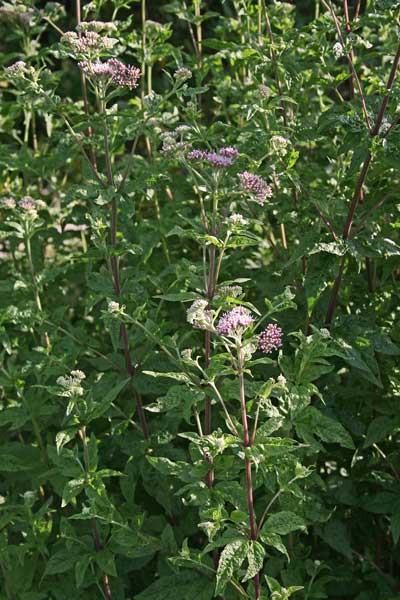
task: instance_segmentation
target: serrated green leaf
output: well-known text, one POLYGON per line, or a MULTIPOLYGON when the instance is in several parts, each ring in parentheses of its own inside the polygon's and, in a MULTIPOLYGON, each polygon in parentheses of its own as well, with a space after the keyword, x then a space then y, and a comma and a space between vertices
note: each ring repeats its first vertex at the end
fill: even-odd
POLYGON ((285 535, 297 530, 306 530, 306 524, 303 518, 290 511, 282 511, 269 516, 266 520, 263 526, 262 531, 263 534, 268 534, 272 533, 274 534, 285 535))
POLYGON ((227 544, 223 550, 220 556, 216 579, 215 595, 222 594, 226 585, 234 574, 240 567, 247 556, 248 546, 248 542, 243 539, 237 539, 227 544))
POLYGON ((265 551, 262 545, 257 541, 250 540, 248 543, 248 550, 247 554, 248 566, 246 573, 242 581, 243 582, 247 581, 252 578, 260 572, 263 566, 265 555, 265 551))

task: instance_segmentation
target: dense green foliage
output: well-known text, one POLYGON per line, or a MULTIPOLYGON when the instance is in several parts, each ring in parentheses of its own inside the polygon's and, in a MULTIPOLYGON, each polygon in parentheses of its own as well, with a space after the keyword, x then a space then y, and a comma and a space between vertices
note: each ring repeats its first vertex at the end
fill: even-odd
POLYGON ((0 8, 1 53, 0 104, 0 341, 0 600, 162 600, 172 593, 175 600, 285 600, 393 600, 400 598, 400 428, 399 215, 400 118, 399 35, 400 2, 393 0, 304 0, 292 3, 260 0, 164 0, 94 0, 88 4, 6 0, 0 8))

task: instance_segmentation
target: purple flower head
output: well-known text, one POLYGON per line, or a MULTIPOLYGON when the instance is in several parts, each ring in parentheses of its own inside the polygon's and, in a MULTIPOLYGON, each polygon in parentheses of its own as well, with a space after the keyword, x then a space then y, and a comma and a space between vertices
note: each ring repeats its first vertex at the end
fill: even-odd
POLYGON ((89 77, 91 76, 97 79, 106 78, 112 78, 112 69, 108 62, 108 61, 103 63, 99 61, 92 63, 89 60, 79 61, 78 65, 81 70, 85 75, 89 77))
POLYGON ((127 66, 117 59, 113 58, 107 61, 110 66, 112 70, 112 79, 114 83, 122 87, 127 87, 131 89, 137 87, 139 78, 141 74, 140 69, 130 65, 127 66))
POLYGON ((132 66, 127 66, 117 59, 112 58, 104 62, 98 61, 92 63, 87 60, 81 61, 78 64, 83 73, 89 77, 92 77, 96 79, 108 79, 116 85, 123 87, 127 87, 131 89, 137 87, 138 80, 141 74, 140 69, 132 66))
POLYGON ((219 152, 220 155, 235 159, 236 158, 239 156, 239 152, 236 148, 232 147, 224 147, 220 149, 219 152))
POLYGON ((232 165, 233 163, 233 158, 217 153, 213 152, 209 152, 205 157, 208 163, 212 166, 218 168, 226 168, 232 165))
POLYGON ((249 172, 245 171, 238 174, 240 181, 241 186, 244 191, 251 193, 254 197, 254 199, 258 204, 263 205, 267 198, 272 198, 272 189, 270 185, 264 180, 260 177, 249 172))
POLYGON ((278 350, 282 345, 283 330, 276 324, 270 323, 265 329, 258 337, 258 348, 265 353, 268 354, 275 350, 278 350))
POLYGON ((34 199, 29 196, 25 196, 18 202, 18 206, 23 210, 29 212, 36 210, 38 207, 38 203, 34 199))
POLYGON ((187 156, 189 160, 200 160, 205 161, 213 167, 218 168, 226 168, 232 165, 236 157, 239 154, 237 150, 233 148, 223 148, 217 152, 209 152, 196 149, 191 151, 187 156))
POLYGON ((203 160, 206 156, 207 153, 201 150, 196 149, 191 151, 190 151, 187 156, 188 159, 191 160, 203 160))
POLYGON ((223 314, 219 320, 217 326, 217 331, 220 335, 229 336, 241 335, 254 321, 253 317, 251 315, 250 311, 242 306, 237 306, 230 311, 223 314))

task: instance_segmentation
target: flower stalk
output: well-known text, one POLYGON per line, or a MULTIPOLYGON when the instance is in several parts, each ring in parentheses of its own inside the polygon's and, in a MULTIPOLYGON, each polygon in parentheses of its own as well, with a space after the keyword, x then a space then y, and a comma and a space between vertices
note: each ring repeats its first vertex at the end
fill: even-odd
MULTIPOLYGON (((79 429, 78 434, 82 444, 85 475, 86 479, 88 479, 90 472, 90 459, 87 439, 86 428, 83 424, 79 429)), ((97 520, 93 517, 92 522, 93 536, 96 552, 100 552, 102 550, 103 546, 101 542, 100 535, 97 520)), ((103 589, 106 599, 107 600, 112 600, 111 590, 107 574, 103 572, 102 577, 102 581, 103 589)))
MULTIPOLYGON (((245 462, 246 484, 248 511, 250 527, 250 536, 253 541, 257 541, 257 527, 254 506, 252 474, 252 462, 247 450, 251 449, 255 436, 256 429, 250 439, 248 424, 245 393, 244 372, 245 363, 243 347, 240 342, 237 348, 239 388, 242 424, 243 428, 243 445, 245 449, 245 462)), ((256 600, 260 598, 261 591, 260 586, 260 576, 258 572, 254 577, 255 596, 256 600)))
MULTIPOLYGON (((117 297, 121 296, 120 278, 119 269, 119 261, 115 252, 117 236, 118 218, 118 208, 115 196, 111 202, 111 229, 110 233, 111 249, 111 269, 114 289, 117 297)), ((100 98, 99 106, 101 115, 103 119, 104 146, 106 171, 108 187, 114 187, 114 182, 112 166, 107 123, 106 116, 106 109, 104 99, 100 98)), ((128 334, 125 323, 121 323, 120 328, 120 336, 122 340, 126 369, 128 374, 132 379, 135 374, 135 371, 130 354, 128 334)), ((142 400, 139 394, 132 385, 132 391, 136 406, 143 435, 145 440, 149 440, 149 433, 147 421, 144 411, 142 400)))

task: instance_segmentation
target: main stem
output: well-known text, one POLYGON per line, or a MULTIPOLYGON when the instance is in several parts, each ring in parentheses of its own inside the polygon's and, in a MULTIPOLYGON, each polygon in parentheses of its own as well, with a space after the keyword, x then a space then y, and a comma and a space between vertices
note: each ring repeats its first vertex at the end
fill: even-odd
MULTIPOLYGON (((201 74, 203 60, 202 57, 202 47, 203 43, 202 38, 202 25, 200 20, 201 14, 201 0, 194 0, 194 10, 196 18, 198 21, 196 24, 196 36, 197 40, 196 47, 196 54, 197 68, 201 74)), ((198 98, 199 107, 201 108, 202 102, 202 97, 199 93, 198 98)))
MULTIPOLYGON (((351 32, 351 29, 349 13, 348 4, 348 0, 343 0, 346 26, 346 32, 348 36, 351 32)), ((350 99, 354 99, 354 76, 352 71, 350 67, 350 76, 349 83, 350 89, 349 91, 350 99)), ((350 52, 350 57, 352 62, 354 63, 354 55, 352 49, 350 52)))
MULTIPOLYGON (((240 399, 242 423, 243 427, 243 444, 246 452, 246 448, 251 448, 252 444, 252 441, 249 434, 245 396, 244 375, 244 357, 243 348, 240 346, 238 350, 238 362, 239 384, 240 399)), ((254 507, 252 476, 252 463, 250 458, 246 454, 245 463, 246 480, 248 509, 250 526, 250 534, 253 541, 257 541, 257 528, 254 507)), ((260 598, 261 591, 260 586, 260 576, 258 572, 254 577, 255 595, 256 600, 260 598)))
MULTIPOLYGON (((34 294, 35 302, 37 306, 39 312, 42 312, 42 305, 37 282, 36 274, 34 266, 32 253, 30 236, 27 230, 25 230, 25 240, 28 260, 32 283, 34 294)), ((48 349, 50 345, 50 340, 47 331, 45 331, 44 336, 45 344, 48 349)))
MULTIPOLYGON (((103 118, 103 125, 106 169, 107 181, 109 187, 114 187, 114 180, 113 176, 106 118, 106 108, 103 100, 99 102, 100 112, 103 118)), ((125 324, 121 322, 120 331, 120 335, 122 339, 126 369, 128 374, 131 378, 135 375, 135 370, 132 361, 129 348, 129 342, 127 330, 125 324)), ((149 432, 141 398, 139 394, 132 385, 133 394, 135 401, 143 436, 147 441, 149 438, 149 432)), ((111 245, 112 251, 114 251, 116 246, 117 228, 118 223, 117 202, 114 196, 111 205, 111 245)), ((113 283, 115 292, 118 298, 121 294, 119 267, 119 261, 117 256, 112 252, 111 261, 111 267, 113 283)))
MULTIPOLYGON (((86 432, 86 426, 81 426, 79 430, 79 436, 81 440, 82 444, 84 460, 85 474, 88 477, 90 470, 90 462, 89 455, 86 432)), ((92 520, 93 535, 96 552, 102 551, 103 546, 100 539, 100 535, 98 527, 97 521, 94 517, 92 520)), ((111 600, 112 599, 110 586, 107 574, 103 572, 102 577, 103 589, 107 600, 111 600)))
MULTIPOLYGON (((262 5, 266 27, 270 44, 270 55, 279 97, 281 98, 280 103, 284 127, 287 128, 289 119, 288 117, 286 105, 282 99, 283 95, 283 85, 279 73, 277 57, 274 47, 274 38, 271 24, 265 2, 265 0, 262 0, 262 5)), ((292 186, 292 195, 295 207, 297 208, 298 202, 298 194, 296 188, 292 186)), ((284 248, 286 249, 286 237, 284 224, 282 222, 281 226, 282 240, 284 248)))

